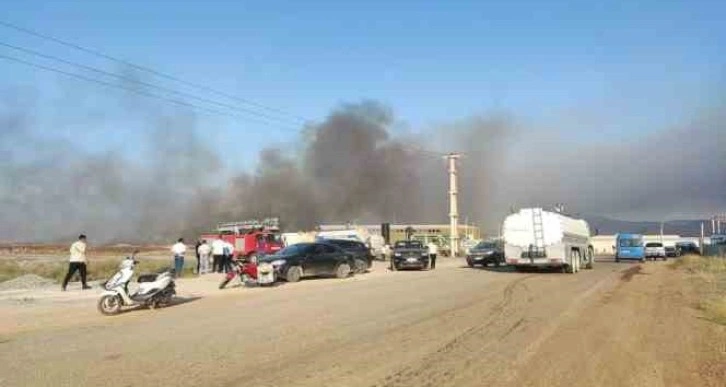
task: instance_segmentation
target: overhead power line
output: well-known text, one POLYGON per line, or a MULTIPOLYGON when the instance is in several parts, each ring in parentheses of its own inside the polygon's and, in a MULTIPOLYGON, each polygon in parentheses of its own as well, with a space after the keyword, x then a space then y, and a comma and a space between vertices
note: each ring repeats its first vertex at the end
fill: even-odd
POLYGON ((108 87, 119 89, 145 96, 162 100, 179 105, 215 114, 238 118, 243 118, 246 120, 251 120, 275 128, 287 130, 297 130, 297 128, 286 126, 274 125, 270 122, 239 115, 186 102, 182 100, 167 97, 142 90, 122 86, 112 83, 51 67, 35 63, 3 54, 0 54, 0 58, 35 68, 57 73, 81 80, 98 84, 108 87))
POLYGON ((306 123, 310 120, 295 114, 287 112, 283 110, 261 104, 238 96, 223 92, 207 86, 184 80, 173 75, 144 66, 133 63, 104 53, 98 50, 89 48, 32 30, 27 28, 21 27, 5 21, 0 20, 0 25, 17 31, 43 39, 99 57, 122 64, 135 69, 191 87, 201 90, 243 103, 258 108, 284 115, 306 123))
POLYGON ((29 54, 48 59, 107 76, 117 78, 117 79, 174 94, 180 96, 193 99, 198 101, 215 105, 229 109, 241 111, 242 112, 271 120, 296 125, 300 123, 280 119, 280 118, 249 109, 221 102, 189 93, 179 91, 166 87, 124 76, 118 74, 93 67, 81 64, 51 55, 46 54, 30 49, 10 44, 0 41, 0 46, 6 47, 29 54))

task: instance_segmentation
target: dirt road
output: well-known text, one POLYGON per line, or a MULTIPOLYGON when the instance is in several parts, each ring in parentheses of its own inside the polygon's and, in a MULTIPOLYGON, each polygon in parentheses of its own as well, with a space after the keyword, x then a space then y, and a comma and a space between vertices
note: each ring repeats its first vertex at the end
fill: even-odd
POLYGON ((724 386, 726 378, 726 333, 722 327, 701 319, 693 306, 692 290, 681 274, 660 263, 634 264, 600 263, 595 270, 572 275, 553 273, 522 273, 464 268, 459 261, 443 261, 441 267, 429 272, 378 272, 346 280, 320 279, 266 289, 233 289, 157 311, 140 310, 109 318, 96 316, 92 300, 47 308, 37 315, 63 324, 27 324, 6 330, 0 338, 0 386, 82 385, 125 386, 171 385, 198 386, 483 386, 724 386))

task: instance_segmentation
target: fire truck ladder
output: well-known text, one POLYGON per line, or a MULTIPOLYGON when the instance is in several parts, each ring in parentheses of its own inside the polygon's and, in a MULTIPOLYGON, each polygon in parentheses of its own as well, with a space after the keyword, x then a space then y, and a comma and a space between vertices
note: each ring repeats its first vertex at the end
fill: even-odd
POLYGON ((545 257, 544 233, 542 208, 533 208, 532 211, 533 229, 534 243, 532 246, 530 253, 530 258, 539 257, 545 257))

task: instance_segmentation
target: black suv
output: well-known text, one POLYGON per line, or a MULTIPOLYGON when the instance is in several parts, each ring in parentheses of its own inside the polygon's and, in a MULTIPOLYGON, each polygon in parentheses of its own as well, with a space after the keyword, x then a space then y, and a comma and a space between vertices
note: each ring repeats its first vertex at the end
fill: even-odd
POLYGON ((693 242, 677 242, 675 245, 678 250, 680 253, 680 255, 686 255, 691 254, 700 255, 700 250, 697 244, 693 242))
POLYGON ((354 262, 354 268, 357 273, 364 273, 372 267, 372 262, 374 258, 369 248, 363 243, 359 241, 347 240, 326 239, 324 243, 335 245, 353 256, 354 262))
POLYGON ((352 255, 336 246, 325 243, 299 243, 287 247, 272 255, 268 255, 258 260, 269 263, 274 267, 278 278, 282 278, 289 282, 298 282, 302 277, 313 276, 334 276, 338 278, 345 278, 353 273, 354 261, 352 255))
POLYGON ((423 270, 429 268, 430 260, 428 249, 420 241, 411 240, 407 241, 397 241, 394 245, 391 270, 398 270, 406 268, 411 268, 423 270))
POLYGON ((468 266, 473 267, 477 265, 487 266, 489 263, 498 266, 504 262, 504 253, 500 243, 483 241, 472 247, 466 257, 468 266))

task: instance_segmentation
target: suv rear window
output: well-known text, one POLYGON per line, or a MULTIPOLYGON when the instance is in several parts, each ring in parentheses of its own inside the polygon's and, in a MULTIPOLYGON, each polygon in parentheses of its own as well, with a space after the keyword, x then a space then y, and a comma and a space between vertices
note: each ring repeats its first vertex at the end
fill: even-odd
POLYGON ((663 247, 663 245, 662 243, 652 242, 646 244, 646 247, 663 247))
POLYGON ((366 249, 365 244, 356 241, 342 240, 326 240, 325 243, 337 246, 343 249, 354 250, 362 250, 366 249))
POLYGON ((412 249, 423 248, 423 246, 422 242, 418 241, 399 241, 395 243, 394 248, 412 249))

